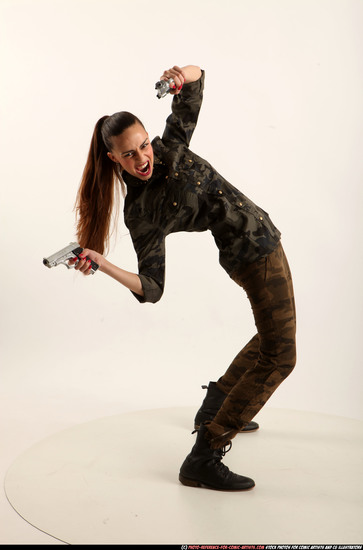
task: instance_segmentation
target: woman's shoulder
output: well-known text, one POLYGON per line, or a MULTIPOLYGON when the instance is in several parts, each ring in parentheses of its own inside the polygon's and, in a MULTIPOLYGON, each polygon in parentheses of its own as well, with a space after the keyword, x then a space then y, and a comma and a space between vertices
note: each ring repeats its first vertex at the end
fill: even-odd
POLYGON ((182 142, 166 139, 158 136, 152 140, 152 145, 154 153, 154 157, 167 164, 173 164, 181 159, 186 153, 189 150, 187 145, 182 142))

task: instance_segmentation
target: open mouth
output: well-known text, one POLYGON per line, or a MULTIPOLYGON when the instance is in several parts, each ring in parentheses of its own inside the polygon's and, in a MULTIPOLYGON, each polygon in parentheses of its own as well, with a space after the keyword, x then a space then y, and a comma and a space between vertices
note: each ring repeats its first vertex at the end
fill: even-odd
POLYGON ((149 161, 137 168, 135 168, 136 171, 139 175, 146 176, 150 175, 151 171, 151 166, 149 161))

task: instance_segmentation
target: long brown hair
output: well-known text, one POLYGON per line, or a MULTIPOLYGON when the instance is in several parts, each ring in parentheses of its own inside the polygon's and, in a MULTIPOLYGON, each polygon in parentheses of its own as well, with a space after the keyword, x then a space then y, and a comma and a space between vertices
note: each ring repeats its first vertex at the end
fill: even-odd
POLYGON ((136 116, 128 112, 118 112, 111 116, 104 116, 97 121, 93 134, 87 159, 76 200, 76 228, 78 242, 82 248, 89 248, 102 254, 108 249, 111 232, 111 224, 112 216, 115 210, 115 222, 117 219, 118 213, 119 199, 119 189, 120 183, 123 196, 126 194, 125 185, 123 181, 121 167, 110 159, 107 154, 112 148, 112 137, 120 135, 125 130, 137 122, 144 126, 136 116))

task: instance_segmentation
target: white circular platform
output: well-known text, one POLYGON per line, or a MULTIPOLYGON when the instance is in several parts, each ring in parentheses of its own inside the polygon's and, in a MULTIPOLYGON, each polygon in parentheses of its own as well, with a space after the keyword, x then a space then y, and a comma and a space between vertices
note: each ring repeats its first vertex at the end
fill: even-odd
POLYGON ((178 482, 179 467, 196 439, 191 433, 195 409, 182 408, 142 411, 95 420, 58 433, 38 443, 18 458, 8 471, 5 481, 5 492, 12 506, 27 522, 55 538, 70 544, 355 544, 363 542, 362 469, 362 421, 304 412, 265 408, 257 415, 261 428, 258 432, 238 435, 224 461, 233 471, 253 478, 257 484, 253 491, 230 493, 185 487, 178 482))

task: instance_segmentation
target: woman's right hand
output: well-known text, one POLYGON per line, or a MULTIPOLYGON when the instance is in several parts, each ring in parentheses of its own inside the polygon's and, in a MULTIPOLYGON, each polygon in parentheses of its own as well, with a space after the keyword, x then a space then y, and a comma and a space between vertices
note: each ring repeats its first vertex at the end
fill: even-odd
POLYGON ((110 276, 127 288, 133 292, 144 297, 144 293, 141 280, 138 274, 126 271, 114 265, 100 254, 92 250, 85 248, 79 256, 80 259, 76 258, 68 261, 69 265, 74 265, 76 270, 80 271, 86 276, 91 274, 91 260, 95 262, 99 265, 99 270, 110 276), (86 259, 87 256, 90 259, 86 259))
POLYGON ((79 253, 79 258, 74 258, 68 261, 70 266, 74 266, 76 270, 81 272, 85 275, 91 275, 91 260, 99 265, 99 269, 102 271, 102 267, 106 260, 103 256, 95 251, 88 249, 84 249, 80 255, 79 253))

